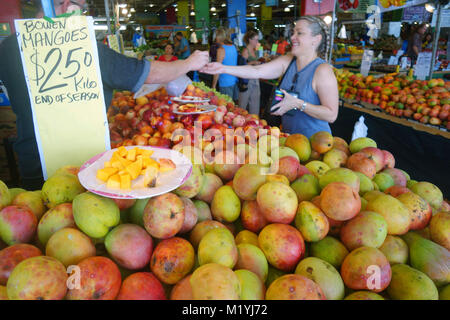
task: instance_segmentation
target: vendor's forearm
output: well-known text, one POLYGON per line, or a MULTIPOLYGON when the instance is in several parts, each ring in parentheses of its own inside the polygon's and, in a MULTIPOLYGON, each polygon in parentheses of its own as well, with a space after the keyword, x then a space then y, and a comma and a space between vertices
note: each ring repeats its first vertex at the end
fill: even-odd
MULTIPOLYGON (((335 112, 329 107, 322 105, 313 105, 309 103, 307 103, 304 113, 305 113, 314 118, 318 119, 323 120, 329 123, 333 123, 337 118, 337 112, 335 112)), ((299 110, 300 109, 303 102, 303 100, 299 100, 299 104, 300 105, 296 106, 299 110)))
POLYGON ((229 74, 235 76, 239 78, 250 79, 257 79, 261 78, 268 79, 273 79, 278 78, 278 76, 271 78, 273 77, 263 77, 262 74, 259 69, 260 65, 256 66, 250 65, 247 65, 243 66, 225 66, 223 74, 224 73, 229 74))
POLYGON ((184 60, 177 60, 172 62, 152 61, 149 74, 146 79, 145 83, 150 84, 155 84, 166 83, 175 79, 191 71, 188 63, 184 60))
POLYGON ((212 87, 212 88, 216 88, 219 75, 217 74, 213 76, 212 87))

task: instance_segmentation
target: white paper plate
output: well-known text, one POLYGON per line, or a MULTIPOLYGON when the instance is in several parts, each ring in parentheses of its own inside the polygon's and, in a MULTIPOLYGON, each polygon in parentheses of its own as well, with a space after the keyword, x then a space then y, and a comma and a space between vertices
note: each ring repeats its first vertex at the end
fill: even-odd
POLYGON ((201 111, 191 112, 185 112, 179 111, 176 109, 174 109, 173 113, 181 115, 190 115, 206 113, 214 111, 218 108, 217 107, 216 105, 201 105, 197 107, 200 107, 206 110, 201 111))
MULTIPOLYGON (((126 190, 106 188, 106 183, 100 180, 96 176, 97 170, 104 168, 104 162, 109 161, 113 153, 116 149, 109 150, 93 157, 82 165, 78 174, 79 179, 84 188, 91 192, 108 198, 125 199, 143 199, 152 197, 169 192, 177 188, 187 180, 192 171, 192 164, 190 160, 180 152, 165 148, 145 146, 138 146, 142 149, 153 150, 154 152, 151 157, 156 160, 163 158, 171 159, 176 165, 176 169, 159 175, 156 181, 156 186, 152 188, 139 188, 126 190)), ((137 146, 129 146, 125 149, 130 150, 137 146)))
POLYGON ((209 100, 211 99, 207 98, 202 99, 198 97, 186 96, 182 96, 184 97, 174 97, 170 99, 177 102, 186 103, 203 103, 211 101, 209 100), (196 98, 194 99, 189 99, 190 98, 196 98), (186 99, 187 97, 188 99, 186 99))

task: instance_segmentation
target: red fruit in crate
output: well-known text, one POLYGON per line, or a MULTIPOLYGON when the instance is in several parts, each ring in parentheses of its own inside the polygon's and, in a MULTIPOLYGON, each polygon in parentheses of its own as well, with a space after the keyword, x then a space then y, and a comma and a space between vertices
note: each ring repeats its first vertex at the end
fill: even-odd
POLYGON ((149 124, 153 116, 153 111, 150 109, 149 109, 144 112, 143 112, 142 116, 142 120, 148 122, 149 124))
POLYGON ((171 140, 166 138, 160 138, 156 145, 156 146, 170 149, 171 145, 171 140))
POLYGON ((169 120, 162 119, 157 125, 158 131, 159 131, 163 134, 171 132, 172 122, 169 120))
POLYGON ((205 130, 209 128, 213 124, 213 120, 210 115, 200 114, 195 121, 198 122, 200 122, 203 130, 205 130))
POLYGON ((185 128, 190 127, 193 125, 193 119, 192 115, 185 115, 181 117, 180 122, 182 122, 185 127, 185 128))

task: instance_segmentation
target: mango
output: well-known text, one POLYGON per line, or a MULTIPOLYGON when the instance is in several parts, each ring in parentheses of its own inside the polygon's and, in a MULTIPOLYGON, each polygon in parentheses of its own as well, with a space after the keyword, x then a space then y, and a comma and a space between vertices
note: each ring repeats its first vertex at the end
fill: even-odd
POLYGON ((443 195, 441 190, 435 185, 431 183, 427 182, 419 182, 410 187, 410 190, 418 195, 424 199, 435 209, 439 209, 442 205, 443 199, 443 195))
POLYGON ((27 190, 20 188, 10 188, 9 190, 11 197, 11 201, 19 194, 23 192, 26 192, 27 190))
POLYGON ((253 164, 246 164, 238 169, 233 179, 233 188, 238 197, 243 200, 255 200, 259 187, 265 183, 268 171, 267 169, 259 165, 253 164))
POLYGON ((39 221, 44 213, 45 213, 47 209, 45 206, 40 194, 36 192, 32 191, 27 191, 19 194, 15 197, 11 203, 13 205, 21 206, 25 206, 29 208, 36 216, 39 221))
POLYGON ((227 228, 217 228, 209 231, 204 235, 199 244, 198 249, 198 254, 199 264, 202 265, 210 263, 216 263, 221 264, 229 268, 233 268, 238 260, 238 251, 232 234, 227 228))
POLYGON ((383 195, 385 194, 377 196, 375 199, 369 200, 365 210, 376 212, 383 216, 388 226, 387 230, 389 235, 400 235, 404 234, 409 231, 410 221, 410 217, 409 212, 405 205, 395 198, 389 195, 383 195))
POLYGON ((429 226, 431 239, 436 243, 444 247, 448 250, 450 250, 450 213, 446 212, 441 212, 434 215, 431 219, 429 226))
POLYGON ((312 203, 308 201, 304 201, 299 204, 296 215, 295 220, 295 224, 296 228, 300 231, 305 240, 309 242, 314 242, 318 241, 322 239, 328 234, 329 228, 329 223, 327 218, 325 214, 317 207, 312 203))
POLYGON ((299 202, 305 201, 309 201, 316 196, 320 194, 321 188, 319 183, 319 179, 317 179, 314 175, 310 174, 304 174, 302 177, 298 178, 291 184, 291 188, 296 192, 299 202))
POLYGON ((233 222, 238 219, 241 211, 241 203, 239 198, 236 194, 231 186, 226 185, 221 187, 215 192, 211 205, 211 212, 213 217, 217 220, 221 222, 233 222))
POLYGON ((42 196, 45 205, 50 208, 62 203, 71 202, 75 199, 76 196, 86 191, 85 190, 78 180, 78 177, 72 174, 57 174, 52 176, 43 184, 42 191, 42 196))
POLYGON ((116 203, 112 199, 103 197, 90 192, 86 192, 75 196, 72 204, 73 216, 77 227, 87 235, 94 238, 102 238, 108 233, 109 229, 117 225, 120 220, 120 211, 116 203))
POLYGON ((408 260, 408 255, 409 249, 407 245, 400 237, 396 236, 387 235, 387 236, 383 244, 379 248, 383 253, 386 257, 391 265, 398 264, 406 264, 408 260))
POLYGON ((347 296, 344 300, 384 300, 384 298, 378 294, 368 291, 356 291, 347 296))
POLYGON ((360 183, 359 188, 359 192, 360 196, 364 196, 367 192, 374 190, 374 186, 371 180, 365 174, 355 171, 353 172, 356 174, 359 179, 360 183))
POLYGON ((240 282, 238 277, 231 269, 220 264, 213 263, 209 263, 201 266, 193 272, 190 281, 192 289, 193 299, 198 300, 239 300, 241 292, 240 282))
POLYGON ((321 189, 325 188, 329 183, 334 182, 344 182, 355 190, 355 192, 360 192, 360 180, 355 172, 349 169, 345 168, 335 168, 327 171, 326 173, 319 177, 319 184, 321 189))
POLYGON ((192 171, 188 179, 179 187, 173 192, 181 197, 193 198, 199 193, 203 184, 203 171, 202 166, 198 164, 193 164, 192 171))
POLYGON ((392 299, 399 300, 438 300, 439 296, 438 290, 433 282, 426 274, 405 264, 397 264, 392 267, 392 278, 390 284, 387 289, 388 294, 392 299))
POLYGON ((331 264, 337 269, 339 269, 344 259, 348 254, 349 252, 345 246, 337 239, 330 236, 328 236, 323 239, 317 242, 311 243, 309 249, 310 247, 310 255, 321 259, 331 264))
POLYGON ((296 152, 298 156, 300 161, 303 162, 307 161, 310 157, 311 153, 311 145, 309 139, 304 135, 297 133, 288 136, 285 142, 285 147, 287 147, 291 148, 296 152))
POLYGON ((212 216, 211 212, 210 207, 207 203, 201 200, 193 200, 193 202, 197 210, 197 222, 201 222, 207 220, 212 220, 212 216))
POLYGON ((367 147, 372 147, 377 148, 377 144, 376 143, 373 139, 366 137, 360 137, 362 138, 358 138, 352 141, 351 142, 349 146, 350 152, 353 154, 358 152, 367 147))
POLYGON ((0 180, 0 210, 10 204, 12 200, 12 195, 11 197, 10 191, 7 186, 4 182, 0 180))
POLYGON ((265 287, 263 281, 254 273, 248 270, 242 269, 234 271, 239 279, 241 291, 240 298, 242 300, 264 300, 265 294, 265 287))
POLYGON ((131 222, 138 225, 142 227, 144 227, 143 214, 144 216, 144 210, 150 198, 145 198, 147 199, 137 199, 133 206, 132 207, 128 209, 128 217, 130 221, 131 222))
POLYGON ((258 238, 257 234, 248 230, 242 230, 236 235, 235 240, 236 245, 238 245, 242 243, 244 244, 245 243, 251 244, 258 247, 258 238))
POLYGON ((269 268, 267 260, 262 250, 258 247, 252 244, 245 243, 237 244, 238 254, 238 258, 237 262, 235 266, 236 269, 244 269, 254 272, 264 283, 267 279, 268 275, 268 268, 269 268))
POLYGON ((270 284, 266 292, 266 300, 324 300, 326 299, 324 294, 320 287, 313 281, 301 275, 295 274, 288 274, 278 278, 270 284))

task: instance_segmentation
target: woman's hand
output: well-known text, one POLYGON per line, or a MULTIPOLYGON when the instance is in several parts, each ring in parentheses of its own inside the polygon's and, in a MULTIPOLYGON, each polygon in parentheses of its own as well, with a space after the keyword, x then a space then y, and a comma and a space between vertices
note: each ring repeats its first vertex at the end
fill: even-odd
POLYGON ((284 94, 285 95, 282 101, 272 106, 271 110, 270 110, 272 115, 282 116, 282 115, 291 110, 299 106, 300 105, 299 101, 300 100, 295 97, 291 95, 284 90, 280 89, 284 94))
POLYGON ((217 62, 211 62, 213 63, 208 63, 202 68, 199 71, 203 73, 210 74, 219 74, 224 72, 224 67, 221 63, 217 62))

